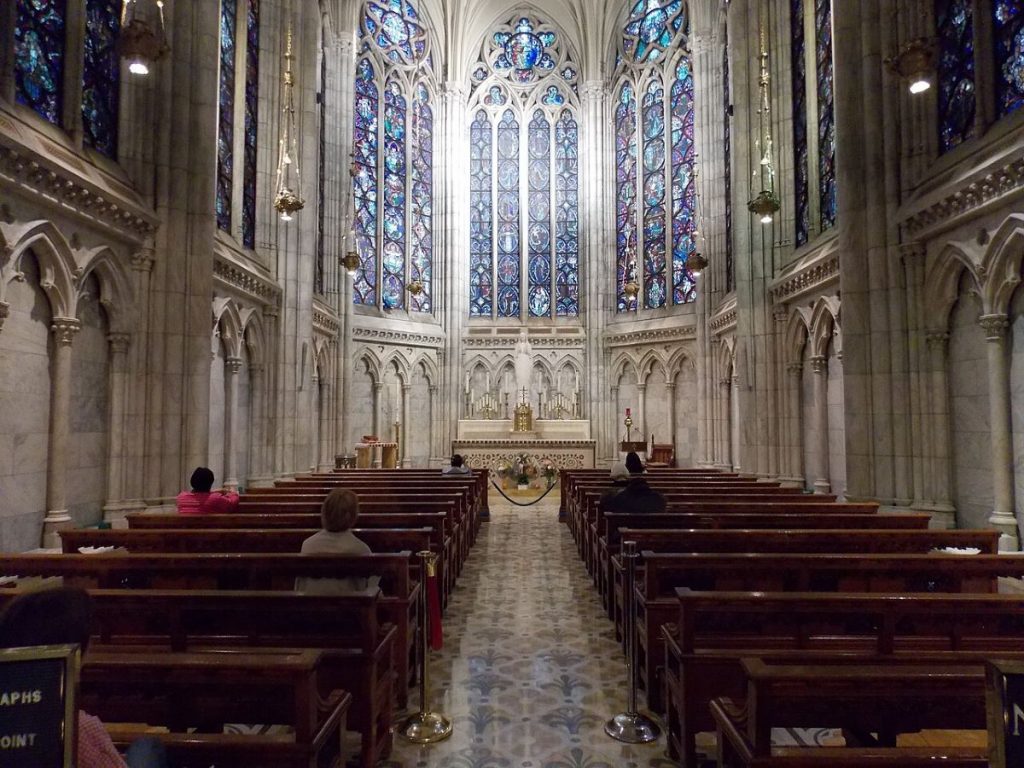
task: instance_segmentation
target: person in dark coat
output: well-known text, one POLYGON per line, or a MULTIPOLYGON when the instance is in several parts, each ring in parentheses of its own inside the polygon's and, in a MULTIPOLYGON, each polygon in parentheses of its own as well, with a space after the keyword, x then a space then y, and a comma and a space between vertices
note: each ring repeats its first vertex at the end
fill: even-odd
POLYGON ((645 513, 660 513, 666 511, 666 501, 663 495, 649 486, 643 476, 644 466, 638 455, 634 452, 630 452, 626 457, 625 464, 630 475, 630 479, 624 488, 616 493, 611 492, 601 499, 601 509, 606 512, 645 513))

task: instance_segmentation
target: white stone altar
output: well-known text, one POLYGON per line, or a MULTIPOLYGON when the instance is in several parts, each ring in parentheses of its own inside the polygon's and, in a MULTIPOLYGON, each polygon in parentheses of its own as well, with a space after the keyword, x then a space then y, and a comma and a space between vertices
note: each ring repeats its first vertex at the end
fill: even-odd
POLYGON ((452 445, 452 452, 462 455, 470 467, 496 470, 499 466, 512 464, 516 458, 524 454, 534 457, 541 463, 549 462, 555 466, 568 469, 595 467, 596 441, 591 439, 590 422, 586 420, 534 420, 532 432, 512 432, 513 424, 511 419, 493 419, 489 420, 459 420, 457 438, 452 445))

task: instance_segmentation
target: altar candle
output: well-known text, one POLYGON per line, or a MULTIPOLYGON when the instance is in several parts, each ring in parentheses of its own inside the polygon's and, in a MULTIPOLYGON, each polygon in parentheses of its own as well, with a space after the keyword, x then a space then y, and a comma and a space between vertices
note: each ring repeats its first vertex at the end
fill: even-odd
POLYGON ((625 413, 625 414, 627 418, 631 416, 631 409, 627 407, 625 413))

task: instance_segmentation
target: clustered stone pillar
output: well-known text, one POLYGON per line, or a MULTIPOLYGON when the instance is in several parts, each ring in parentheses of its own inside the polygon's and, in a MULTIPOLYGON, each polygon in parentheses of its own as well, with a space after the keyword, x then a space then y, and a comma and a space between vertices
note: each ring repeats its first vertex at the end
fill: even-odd
POLYGON ((717 405, 718 416, 717 421, 717 437, 716 441, 718 446, 717 467, 726 470, 731 470, 733 466, 733 457, 731 457, 731 428, 730 424, 731 408, 731 389, 732 383, 730 378, 726 376, 719 381, 719 395, 717 405))
POLYGON ((334 466, 331 449, 332 431, 331 408, 332 398, 332 389, 330 376, 325 373, 320 382, 320 405, 318 413, 319 423, 319 434, 320 438, 318 449, 319 453, 317 467, 319 472, 330 472, 334 466))
POLYGON ((827 358, 822 355, 814 355, 810 360, 813 375, 814 418, 817 440, 817 460, 815 469, 814 492, 821 494, 830 494, 830 481, 827 390, 828 364, 827 358))
POLYGON ((668 399, 668 413, 670 442, 675 446, 676 438, 676 400, 675 396, 676 382, 674 380, 666 382, 666 395, 668 399))
POLYGON ((237 427, 237 402, 238 378, 243 362, 240 357, 228 357, 225 361, 225 412, 224 435, 224 488, 230 491, 236 491, 239 485, 237 474, 237 464, 235 454, 235 434, 237 427))
POLYGON ((127 357, 131 336, 126 333, 110 333, 107 338, 110 350, 109 384, 110 388, 109 433, 107 455, 107 485, 105 511, 113 511, 116 505, 124 499, 125 426, 128 370, 127 357))
POLYGON ((642 440, 646 441, 648 435, 646 419, 646 383, 638 383, 637 387, 638 397, 638 417, 637 424, 639 428, 640 436, 642 440))
POLYGON ((803 472, 801 450, 803 439, 801 427, 801 413, 800 409, 803 374, 803 364, 799 361, 787 364, 788 380, 787 398, 788 402, 788 424, 789 438, 788 442, 790 479, 803 485, 803 472))
POLYGON ((266 469, 264 444, 265 440, 264 387, 264 365, 257 363, 250 363, 249 368, 251 403, 250 465, 247 486, 252 486, 263 482, 266 469))
POLYGON ((382 428, 383 388, 383 382, 378 381, 373 384, 373 408, 372 431, 378 438, 385 439, 387 436, 382 434, 382 428))
POLYGON ((1009 377, 1006 344, 1007 332, 1009 325, 1006 314, 988 314, 980 317, 979 322, 986 335, 988 355, 988 367, 994 508, 988 521, 1008 538, 1001 546, 1017 550, 1019 541, 1016 521, 1014 515, 1014 488, 1009 377))
POLYGON ((402 420, 399 432, 400 449, 399 466, 405 468, 408 464, 408 445, 410 429, 409 430, 411 409, 411 385, 407 383, 402 385, 402 420))
POLYGON ((51 326, 55 344, 52 371, 50 421, 50 431, 48 447, 46 504, 47 510, 43 527, 43 546, 51 548, 60 547, 58 531, 71 523, 66 501, 66 476, 69 438, 70 434, 70 405, 71 381, 72 343, 82 324, 76 318, 54 317, 51 326))
POLYGON ((950 477, 951 473, 950 458, 950 421, 947 374, 947 354, 949 334, 945 332, 932 332, 927 334, 926 340, 929 352, 932 382, 931 391, 931 412, 932 416, 930 444, 933 452, 933 464, 931 470, 929 487, 934 508, 939 512, 954 513, 951 497, 950 477))

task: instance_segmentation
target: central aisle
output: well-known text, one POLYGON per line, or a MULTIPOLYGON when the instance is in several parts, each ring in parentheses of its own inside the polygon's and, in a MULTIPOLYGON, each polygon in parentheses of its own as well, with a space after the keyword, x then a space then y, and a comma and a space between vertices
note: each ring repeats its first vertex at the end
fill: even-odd
MULTIPOLYGON (((491 490, 491 521, 484 524, 445 616, 445 649, 434 656, 431 668, 434 706, 454 719, 454 734, 448 741, 428 747, 413 746, 396 734, 394 753, 385 766, 413 768, 664 768, 675 765, 664 756, 664 736, 655 744, 635 747, 619 744, 603 734, 605 720, 625 708, 625 664, 613 632, 566 527, 557 522, 557 502, 549 498, 532 507, 516 508, 491 490)), ((409 698, 418 703, 418 692, 409 698)))

